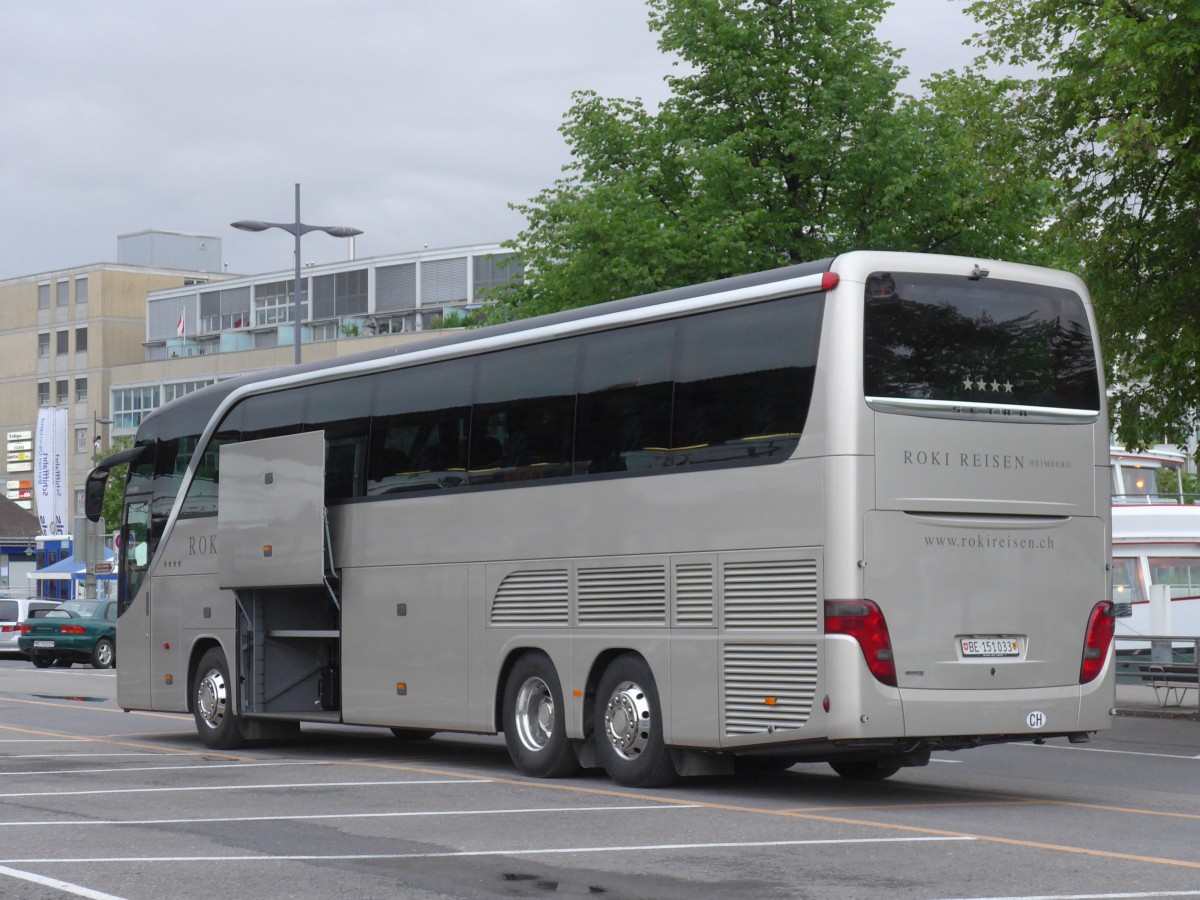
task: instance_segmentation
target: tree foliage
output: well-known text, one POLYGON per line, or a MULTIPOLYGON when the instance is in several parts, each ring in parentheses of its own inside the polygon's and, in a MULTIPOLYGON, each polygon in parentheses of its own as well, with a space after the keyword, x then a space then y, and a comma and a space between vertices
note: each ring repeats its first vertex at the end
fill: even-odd
MULTIPOLYGON (((102 512, 102 516, 106 533, 112 533, 120 529, 123 507, 124 491, 128 469, 128 464, 115 467, 111 470, 106 484, 102 512)), ((126 436, 113 438, 112 446, 102 455, 108 456, 133 446, 133 438, 126 436)))
POLYGON ((666 78, 671 96, 654 112, 639 100, 607 99, 586 91, 577 93, 561 128, 573 158, 561 179, 518 208, 529 224, 513 243, 529 273, 526 283, 502 290, 490 312, 492 321, 521 317, 817 258, 856 248, 935 251, 1038 261, 1046 254, 1043 229, 1053 192, 1029 147, 1030 131, 1009 113, 1015 84, 989 80, 978 70, 934 77, 921 99, 899 95, 898 53, 874 33, 888 0, 649 0, 650 22, 662 50, 679 58, 679 73, 666 78))
POLYGON ((1024 100, 1024 117, 1042 130, 1041 150, 1065 197, 1061 227, 1071 232, 1097 307, 1112 382, 1111 397, 1120 441, 1136 448, 1164 439, 1180 443, 1197 428, 1200 397, 1200 301, 1200 17, 1200 3, 1155 0, 979 0, 968 8, 987 29, 977 40, 995 62, 1040 66, 1042 75, 1029 83, 1024 100))

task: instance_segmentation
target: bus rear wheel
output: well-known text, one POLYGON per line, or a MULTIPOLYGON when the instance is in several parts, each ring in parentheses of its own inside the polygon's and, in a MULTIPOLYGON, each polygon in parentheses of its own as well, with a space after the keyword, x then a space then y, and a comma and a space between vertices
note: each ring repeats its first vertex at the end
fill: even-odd
POLYGON ((598 684, 594 711, 593 732, 597 758, 614 782, 629 787, 661 787, 677 782, 678 775, 664 741, 662 712, 654 677, 647 663, 638 655, 629 653, 618 657, 607 667, 598 684))
POLYGON ((506 682, 503 704, 503 725, 506 744, 514 765, 522 774, 548 778, 569 776, 579 769, 578 758, 566 736, 565 725, 565 710, 560 683, 554 665, 547 655, 541 652, 530 652, 519 658, 510 672, 506 682))
POLYGON ((226 658, 220 648, 214 647, 206 651, 201 658, 193 687, 193 712, 199 736, 203 744, 211 749, 226 750, 236 749, 245 745, 241 719, 233 711, 233 689, 226 658))
POLYGON ((846 779, 856 781, 878 781, 886 779, 897 773, 901 767, 893 765, 887 765, 875 760, 855 760, 853 761, 841 761, 829 763, 836 773, 846 779))
POLYGON ((424 741, 433 737, 436 732, 432 730, 397 727, 391 727, 390 730, 397 739, 404 741, 424 741))

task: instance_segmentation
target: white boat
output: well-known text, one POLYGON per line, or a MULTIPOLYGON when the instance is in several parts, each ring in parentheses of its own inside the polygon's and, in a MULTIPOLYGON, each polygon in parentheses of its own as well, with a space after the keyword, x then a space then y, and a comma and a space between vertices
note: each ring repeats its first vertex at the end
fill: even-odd
POLYGON ((1183 476, 1187 455, 1164 446, 1136 453, 1113 447, 1110 453, 1113 472, 1113 602, 1118 605, 1117 636, 1133 637, 1146 635, 1191 637, 1200 636, 1200 512, 1199 497, 1183 492, 1183 476))

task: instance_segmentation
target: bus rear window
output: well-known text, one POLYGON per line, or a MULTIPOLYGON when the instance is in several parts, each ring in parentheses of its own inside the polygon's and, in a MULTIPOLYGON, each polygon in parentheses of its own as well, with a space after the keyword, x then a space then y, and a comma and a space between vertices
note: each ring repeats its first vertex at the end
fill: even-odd
POLYGON ((867 280, 864 322, 864 381, 866 397, 897 400, 947 401, 952 404, 1015 406, 1099 411, 1099 381, 1092 337, 1082 298, 1070 290, 1018 282, 927 274, 875 273, 867 280))

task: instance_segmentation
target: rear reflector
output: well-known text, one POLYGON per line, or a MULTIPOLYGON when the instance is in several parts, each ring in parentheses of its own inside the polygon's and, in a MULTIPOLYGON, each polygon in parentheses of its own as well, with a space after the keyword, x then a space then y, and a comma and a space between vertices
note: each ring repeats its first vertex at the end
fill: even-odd
POLYGON ((837 273, 829 271, 822 274, 821 291, 830 291, 837 287, 840 282, 840 278, 837 273))
POLYGON ((825 600, 825 634, 844 634, 855 638, 862 649, 866 663, 873 676, 882 683, 892 686, 897 686, 896 670, 886 621, 878 605, 868 600, 825 600))

